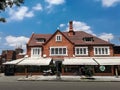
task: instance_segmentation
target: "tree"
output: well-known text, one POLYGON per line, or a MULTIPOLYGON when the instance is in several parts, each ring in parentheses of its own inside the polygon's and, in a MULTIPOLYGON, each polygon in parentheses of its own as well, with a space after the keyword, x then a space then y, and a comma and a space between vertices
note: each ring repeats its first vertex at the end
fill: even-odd
MULTIPOLYGON (((0 14, 3 10, 4 12, 7 7, 12 8, 13 6, 14 5, 20 7, 18 6, 22 6, 20 5, 24 3, 24 0, 0 0, 0 14)), ((4 17, 0 17, 0 22, 6 22, 6 19, 4 17)))

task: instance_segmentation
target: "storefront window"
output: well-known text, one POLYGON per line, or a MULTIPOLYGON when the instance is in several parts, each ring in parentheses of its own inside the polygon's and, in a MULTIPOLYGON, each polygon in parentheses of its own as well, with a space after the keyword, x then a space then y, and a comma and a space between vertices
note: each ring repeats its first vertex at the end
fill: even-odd
POLYGON ((79 67, 75 67, 68 66, 64 67, 64 72, 67 73, 77 73, 79 71, 79 67))
POLYGON ((100 70, 100 66, 94 66, 95 73, 111 73, 112 71, 111 70, 111 66, 103 66, 105 67, 104 71, 102 70, 100 70))

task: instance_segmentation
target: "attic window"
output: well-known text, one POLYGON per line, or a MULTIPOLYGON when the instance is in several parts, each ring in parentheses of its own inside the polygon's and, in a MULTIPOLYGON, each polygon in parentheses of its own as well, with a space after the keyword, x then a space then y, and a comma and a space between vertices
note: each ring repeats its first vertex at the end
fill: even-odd
POLYGON ((36 38, 37 42, 44 43, 45 41, 45 39, 43 38, 37 38, 37 40, 36 38))
POLYGON ((85 37, 84 36, 83 41, 89 42, 93 42, 94 41, 93 37, 85 37))
POLYGON ((62 35, 56 35, 56 41, 62 41, 62 35))

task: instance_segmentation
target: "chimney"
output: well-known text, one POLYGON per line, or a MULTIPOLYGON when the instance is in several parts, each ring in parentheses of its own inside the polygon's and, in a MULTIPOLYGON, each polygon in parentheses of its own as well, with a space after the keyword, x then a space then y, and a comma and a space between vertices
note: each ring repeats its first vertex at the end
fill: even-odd
POLYGON ((69 36, 73 36, 75 33, 73 29, 73 21, 70 21, 69 24, 69 30, 68 34, 69 36))

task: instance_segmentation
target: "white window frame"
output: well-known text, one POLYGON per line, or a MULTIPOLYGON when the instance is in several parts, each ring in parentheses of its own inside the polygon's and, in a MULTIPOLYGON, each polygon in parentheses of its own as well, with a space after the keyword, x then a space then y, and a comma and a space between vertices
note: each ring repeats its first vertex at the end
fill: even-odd
POLYGON ((58 34, 57 36, 56 34, 56 41, 62 41, 62 35, 58 34))
POLYGON ((75 47, 75 55, 88 55, 88 47, 75 47), (78 50, 78 51, 77 52, 77 50, 78 50), (85 51, 84 52, 84 50, 85 50, 85 51))
POLYGON ((41 57, 42 52, 42 48, 40 47, 33 47, 35 48, 31 48, 31 57, 41 57))
POLYGON ((50 56, 67 56, 68 55, 68 51, 66 46, 56 46, 54 47, 50 47, 50 56), (65 53, 64 50, 64 49, 66 49, 65 53), (53 50, 53 51, 52 52, 52 50, 53 50), (58 51, 57 52, 57 50, 58 50, 58 51), (60 52, 60 50, 61 50, 61 51, 60 52))
POLYGON ((110 47, 108 46, 94 46, 94 55, 110 55, 110 47))

